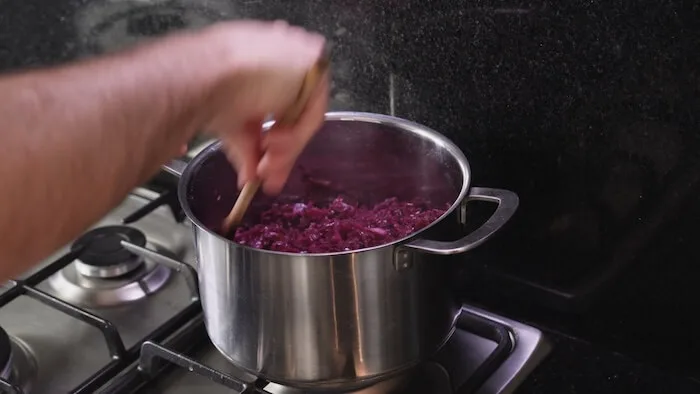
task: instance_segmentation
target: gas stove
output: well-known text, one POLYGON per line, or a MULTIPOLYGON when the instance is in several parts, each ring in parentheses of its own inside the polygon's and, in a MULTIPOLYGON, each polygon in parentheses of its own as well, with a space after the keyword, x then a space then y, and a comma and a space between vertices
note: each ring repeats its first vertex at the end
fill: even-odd
MULTIPOLYGON (((0 295, 0 390, 11 393, 52 394, 61 392, 80 393, 190 393, 195 388, 211 393, 295 393, 299 391, 267 382, 236 369, 214 349, 206 334, 198 293, 194 246, 190 225, 179 210, 174 191, 143 187, 134 190, 121 204, 81 236, 30 271, 4 286, 0 295)), ((360 391, 364 393, 510 393, 549 352, 550 346, 541 330, 465 304, 453 336, 434 358, 405 374, 360 391)))

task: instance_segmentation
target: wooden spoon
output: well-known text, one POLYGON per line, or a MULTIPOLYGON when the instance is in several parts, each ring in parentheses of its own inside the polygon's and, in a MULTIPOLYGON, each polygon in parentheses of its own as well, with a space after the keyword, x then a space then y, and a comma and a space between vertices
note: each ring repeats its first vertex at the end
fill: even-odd
MULTIPOLYGON (((283 125, 292 125, 297 121, 303 110, 310 96, 320 82, 329 64, 328 56, 324 54, 307 73, 303 82, 298 96, 296 100, 292 105, 276 123, 283 125)), ((261 185, 259 180, 250 181, 245 184, 229 214, 224 219, 222 228, 223 234, 227 234, 231 228, 239 224, 258 189, 261 185)))

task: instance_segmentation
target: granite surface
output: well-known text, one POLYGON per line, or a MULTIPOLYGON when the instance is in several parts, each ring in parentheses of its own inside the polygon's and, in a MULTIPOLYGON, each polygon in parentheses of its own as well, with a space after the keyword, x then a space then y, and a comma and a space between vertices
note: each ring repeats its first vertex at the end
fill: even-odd
MULTIPOLYGON (((697 2, 629 0, 571 2, 478 0, 469 2, 405 0, 282 1, 250 0, 3 0, 0 18, 0 71, 49 65, 120 49, 170 30, 203 26, 218 20, 247 18, 284 19, 322 32, 334 42, 332 108, 387 113, 417 121, 444 133, 461 147, 470 160, 475 185, 512 189, 521 196, 521 208, 508 229, 464 262, 462 271, 464 296, 506 312, 599 344, 679 375, 700 377, 700 342, 691 340, 700 327, 696 314, 700 307, 698 227, 700 175, 700 76, 700 6, 697 2)), ((566 379, 551 378, 564 391, 566 379)))
POLYGON ((529 377, 517 390, 515 394, 587 394, 654 393, 695 394, 700 393, 700 383, 689 379, 681 379, 635 361, 627 357, 563 335, 550 332, 548 336, 553 340, 555 346, 553 352, 529 377))

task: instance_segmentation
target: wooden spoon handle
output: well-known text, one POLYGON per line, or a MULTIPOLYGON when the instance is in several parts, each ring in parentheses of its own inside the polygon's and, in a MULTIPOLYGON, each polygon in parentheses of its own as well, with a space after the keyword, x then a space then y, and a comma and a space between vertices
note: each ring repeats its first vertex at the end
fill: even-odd
POLYGON ((288 108, 278 121, 280 125, 286 126, 294 124, 298 120, 313 92, 321 81, 328 67, 329 63, 328 58, 324 56, 318 60, 312 68, 306 74, 297 98, 290 108, 288 108))
MULTIPOLYGON (((301 87, 298 97, 292 105, 277 122, 281 125, 292 125, 297 121, 306 105, 311 95, 321 80, 329 65, 329 60, 327 55, 323 55, 317 62, 307 73, 301 87)), ((254 180, 246 183, 240 193, 233 207, 223 222, 223 234, 228 233, 231 228, 240 223, 247 209, 260 186, 260 181, 254 180)))

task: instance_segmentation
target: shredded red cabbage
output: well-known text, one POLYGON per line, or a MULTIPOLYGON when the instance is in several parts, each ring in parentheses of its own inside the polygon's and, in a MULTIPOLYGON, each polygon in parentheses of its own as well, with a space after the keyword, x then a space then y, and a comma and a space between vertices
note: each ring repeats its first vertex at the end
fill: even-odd
POLYGON ((393 242, 426 227, 445 213, 447 209, 437 209, 426 203, 400 201, 396 198, 389 198, 370 208, 347 203, 342 197, 338 197, 326 206, 316 206, 311 203, 274 203, 270 209, 263 212, 258 223, 239 227, 232 238, 237 243, 260 249, 296 253, 329 253, 356 250, 393 242))

